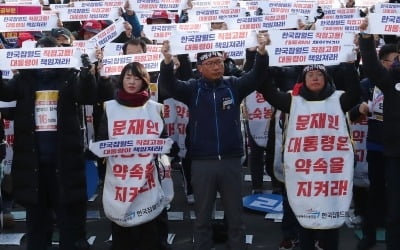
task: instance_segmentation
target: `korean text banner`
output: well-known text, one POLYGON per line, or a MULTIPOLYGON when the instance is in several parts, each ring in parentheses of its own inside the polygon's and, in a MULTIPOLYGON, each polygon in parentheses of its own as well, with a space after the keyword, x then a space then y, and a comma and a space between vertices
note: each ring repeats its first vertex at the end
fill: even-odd
POLYGON ((115 75, 119 75, 126 64, 133 62, 140 62, 145 67, 148 72, 152 72, 159 71, 160 64, 161 60, 161 53, 142 53, 140 54, 124 55, 114 56, 110 56, 104 57, 102 61, 103 65, 100 73, 102 76, 115 75))
POLYGON ((240 30, 226 30, 222 31, 199 32, 194 34, 188 33, 177 32, 172 35, 169 40, 174 41, 171 45, 171 54, 184 54, 196 52, 215 51, 235 51, 240 50, 244 51, 245 48, 253 47, 257 46, 256 31, 240 30))
POLYGON ((367 33, 375 34, 396 35, 400 32, 400 14, 396 13, 386 14, 371 13, 370 15, 369 13, 368 24, 368 28, 367 33))
POLYGON ((124 19, 120 18, 112 24, 107 27, 103 30, 90 39, 89 40, 89 41, 94 42, 97 47, 103 48, 106 44, 111 42, 121 34, 124 30, 124 24, 123 26, 124 19))
POLYGON ((180 8, 181 4, 181 0, 129 0, 129 5, 131 9, 136 10, 161 10, 165 9, 172 10, 177 10, 180 8))
POLYGON ((24 31, 48 31, 53 28, 57 27, 57 16, 55 15, 0 15, 0 32, 24 31))
POLYGON ((0 58, 2 58, 2 62, 1 67, 5 69, 23 69, 46 68, 78 68, 82 66, 81 60, 80 59, 81 53, 79 49, 72 47, 68 48, 62 47, 50 47, 52 48, 18 49, 14 49, 0 50, 0 58))
POLYGON ((171 147, 173 142, 170 138, 164 139, 158 138, 160 139, 128 139, 112 140, 108 140, 93 142, 91 141, 89 145, 89 149, 95 154, 100 157, 107 157, 116 155, 120 155, 136 153, 157 153, 155 154, 169 153, 171 147))
POLYGON ((268 53, 270 58, 270 66, 296 65, 319 64, 333 65, 341 62, 345 62, 355 60, 354 46, 353 43, 354 33, 321 31, 303 30, 269 30, 271 45, 267 46, 268 53))
POLYGON ((58 10, 60 19, 62 21, 74 21, 95 20, 114 20, 118 18, 119 16, 119 9, 116 7, 71 7, 67 8, 62 8, 58 10))

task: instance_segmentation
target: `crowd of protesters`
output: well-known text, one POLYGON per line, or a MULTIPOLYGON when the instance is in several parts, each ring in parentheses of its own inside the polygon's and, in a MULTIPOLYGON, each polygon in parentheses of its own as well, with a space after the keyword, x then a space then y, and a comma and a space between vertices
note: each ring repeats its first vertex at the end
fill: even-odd
MULTIPOLYGON (((107 144, 111 140, 123 144, 128 139, 135 141, 156 140, 167 145, 169 136, 175 141, 167 151, 172 163, 182 166, 187 202, 194 205, 196 217, 193 230, 193 250, 213 249, 212 214, 217 193, 221 196, 227 230, 226 249, 246 250, 242 197, 243 165, 249 165, 252 179, 251 195, 261 195, 266 191, 262 181, 264 172, 271 176, 273 192, 283 196, 282 242, 276 247, 281 250, 294 249, 297 245, 303 250, 339 250, 339 230, 348 214, 352 202, 360 218, 363 235, 355 248, 359 250, 372 249, 376 244, 376 230, 381 227, 386 228, 386 245, 388 250, 397 250, 400 245, 400 182, 396 181, 400 174, 400 63, 397 37, 368 34, 368 17, 364 19, 354 40, 357 56, 354 60, 327 67, 321 64, 270 67, 267 47, 272 41, 267 32, 257 32, 257 46, 246 49, 244 60, 233 60, 223 51, 198 52, 193 63, 188 54, 171 55, 171 41, 153 41, 147 38, 137 15, 127 0, 120 10, 124 29, 112 42, 123 44, 121 55, 145 54, 148 46, 158 44, 161 48, 162 61, 158 72, 148 72, 140 62, 129 62, 117 76, 102 75, 104 51, 96 47, 96 62, 91 62, 87 54, 81 54, 81 68, 49 68, 13 70, 13 78, 0 81, 0 102, 16 101, 16 107, 1 109, 0 137, 4 138, 4 119, 14 121, 13 157, 10 171, 4 165, 6 143, 0 143, 0 184, 3 180, 0 207, 5 227, 13 225, 10 215, 13 202, 26 208, 27 250, 45 250, 50 246, 55 224, 60 232, 60 250, 90 250, 86 237, 86 215, 87 203, 85 159, 95 159, 103 192, 102 200, 106 216, 111 220, 112 250, 153 250, 170 249, 166 241, 168 232, 167 210, 169 199, 163 183, 165 175, 155 151, 104 156, 96 153, 85 139, 86 124, 82 124, 82 107, 92 106, 94 142, 107 144), (300 199, 299 193, 308 192, 298 187, 299 183, 334 182, 329 175, 313 175, 326 163, 340 167, 343 180, 352 185, 356 157, 348 121, 358 121, 368 117, 367 154, 369 187, 351 186, 346 194, 326 198, 300 199), (241 122, 249 116, 246 104, 252 93, 258 93, 272 111, 266 125, 268 129, 265 141, 260 142, 248 122, 241 122), (165 107, 185 109, 183 140, 168 132, 168 124, 175 123, 165 116, 165 107), (343 217, 330 215, 323 223, 302 214, 311 201, 316 209, 330 208, 344 213, 343 217), (310 175, 305 180, 298 172, 310 171, 311 163, 306 161, 310 154, 322 160, 314 165, 310 175), (332 141, 333 148, 310 150, 317 144, 311 140, 332 141), (297 146, 300 139, 308 140, 303 147, 297 146), (384 206, 384 211, 379 211, 378 205, 384 206)), ((10 42, 1 34, 1 49, 22 48, 27 41, 35 42, 35 48, 72 47, 75 40, 89 40, 114 23, 112 20, 90 20, 79 22, 62 22, 58 20, 58 27, 46 32, 19 32, 16 41, 10 42)), ((188 21, 187 12, 176 13, 174 20, 168 10, 154 10, 144 26, 188 21)), ((46 10, 50 4, 72 4, 76 1, 39 1, 46 10)), ((212 22, 210 31, 228 29, 225 22, 212 22)), ((298 20, 298 29, 313 29, 315 25, 298 20)), ((347 1, 344 7, 353 8, 355 1, 347 1)), ((323 10, 319 9, 317 19, 324 18, 323 10)), ((362 16, 368 15, 368 10, 363 9, 362 16)), ((193 4, 189 0, 186 7, 191 8, 193 4)))

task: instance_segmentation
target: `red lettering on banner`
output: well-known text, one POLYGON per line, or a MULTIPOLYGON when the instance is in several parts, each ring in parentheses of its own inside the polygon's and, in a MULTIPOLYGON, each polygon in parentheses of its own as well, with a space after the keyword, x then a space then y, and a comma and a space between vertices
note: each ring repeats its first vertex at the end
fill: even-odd
POLYGON ((336 115, 328 115, 325 113, 312 113, 314 114, 306 115, 299 115, 297 116, 296 125, 296 130, 305 130, 309 128, 326 128, 326 122, 328 122, 327 127, 333 129, 337 130, 338 129, 339 117, 336 115))
POLYGON ((177 116, 182 117, 180 118, 188 117, 188 111, 186 107, 182 106, 176 106, 177 116))
POLYGON ((319 196, 321 193, 324 196, 328 196, 329 194, 329 181, 316 181, 314 184, 314 188, 315 192, 314 196, 319 196))
POLYGON ((8 120, 3 120, 4 125, 4 129, 9 129, 10 127, 10 121, 8 120))
POLYGON ((295 166, 296 172, 304 172, 306 174, 310 174, 311 162, 312 164, 311 159, 297 159, 295 163, 295 166))
POLYGON ((7 141, 8 146, 12 147, 13 146, 14 138, 14 134, 8 134, 10 135, 6 135, 5 137, 6 143, 7 141))
POLYGON ((313 167, 314 172, 323 172, 321 173, 325 174, 327 173, 328 165, 325 159, 324 158, 320 158, 318 159, 314 162, 313 167))
POLYGON ((298 182, 298 187, 297 196, 301 196, 310 197, 311 195, 311 184, 313 183, 309 182, 298 182))
POLYGON ((353 150, 355 151, 355 160, 358 162, 364 162, 365 160, 365 150, 363 149, 357 149, 353 150))
POLYGON ((138 119, 136 120, 129 120, 129 125, 127 133, 128 135, 131 134, 143 134, 144 130, 144 119, 138 119))
POLYGON ((117 164, 112 167, 112 170, 115 177, 120 178, 123 180, 125 180, 127 172, 128 172, 128 167, 127 165, 123 165, 117 164))
POLYGON ((249 120, 259 119, 259 121, 262 117, 262 110, 261 112, 260 108, 256 108, 253 113, 249 113, 248 116, 249 114, 249 120))
POLYGON ((121 120, 119 121, 114 121, 113 130, 113 136, 120 135, 124 135, 124 131, 126 126, 126 122, 128 121, 124 120, 121 120))
POLYGON ((318 136, 306 136, 304 137, 303 150, 305 152, 314 152, 318 150, 318 136))
POLYGON ((331 195, 334 196, 340 196, 345 195, 347 194, 348 186, 348 181, 346 180, 338 180, 336 181, 332 181, 331 190, 331 195))
POLYGON ((164 111, 163 109, 164 118, 170 118, 170 106, 168 104, 164 104, 164 111))
POLYGON ((349 138, 345 136, 339 136, 338 139, 337 146, 337 150, 342 151, 349 151, 350 149, 349 150, 348 140, 349 138))
POLYGON ((129 202, 133 202, 136 197, 137 197, 139 189, 138 187, 130 187, 129 190, 129 202))
POLYGON ((310 128, 325 128, 326 118, 326 113, 313 113, 315 114, 311 114, 310 128))
POLYGON ((348 185, 349 184, 348 180, 334 180, 330 181, 317 181, 313 182, 309 181, 301 181, 297 182, 298 189, 297 190, 297 196, 311 197, 312 196, 342 196, 347 195, 348 185))
POLYGON ((339 173, 343 173, 344 163, 344 158, 342 157, 333 157, 328 159, 322 158, 317 158, 319 159, 313 161, 312 159, 297 159, 294 164, 295 164, 295 171, 298 172, 302 172, 306 174, 310 174, 311 168, 312 167, 313 172, 321 172, 325 175, 328 171, 328 160, 329 162, 329 173, 335 174, 339 173))
POLYGON ((186 124, 180 123, 177 124, 178 133, 182 135, 185 135, 186 133, 186 124))
POLYGON ((363 143, 363 141, 365 137, 365 131, 354 130, 352 133, 352 137, 354 141, 358 141, 359 143, 363 143))
POLYGON ((146 181, 147 181, 145 185, 140 188, 139 192, 142 193, 147 191, 155 187, 156 185, 155 180, 153 174, 154 169, 154 165, 152 163, 148 163, 150 164, 146 165, 145 175, 146 181))
POLYGON ((330 159, 330 173, 335 173, 333 174, 339 173, 343 173, 344 163, 344 158, 342 157, 334 157, 330 159))
POLYGON ((149 134, 153 134, 158 135, 159 133, 158 122, 154 122, 150 120, 147 120, 146 125, 147 128, 146 133, 149 134))
POLYGON ((130 169, 129 173, 129 177, 134 178, 136 178, 140 180, 142 179, 144 170, 143 167, 142 168, 140 164, 136 164, 130 169))
POLYGON ((175 124, 173 123, 164 124, 166 125, 166 128, 168 136, 171 136, 175 134, 175 124))
POLYGON ((290 138, 290 139, 288 147, 288 152, 300 152, 302 137, 293 137, 295 138, 290 138))
POLYGON ((125 202, 126 200, 127 191, 127 187, 123 187, 117 186, 115 188, 116 192, 115 193, 115 198, 114 198, 115 200, 125 202))
POLYGON ((271 108, 269 109, 265 107, 264 108, 264 119, 268 119, 272 117, 273 111, 271 108))
POLYGON ((265 100, 262 94, 258 92, 256 92, 256 101, 257 103, 261 103, 265 102, 265 100))
POLYGON ((321 137, 321 150, 324 151, 332 151, 334 149, 335 143, 335 136, 332 136, 324 135, 322 136, 321 137))
POLYGON ((339 126, 339 116, 337 115, 328 115, 328 128, 331 128, 337 130, 339 129, 338 124, 339 126))
POLYGON ((308 115, 301 115, 297 116, 296 126, 296 130, 305 130, 309 127, 308 126, 310 120, 310 116, 308 115))

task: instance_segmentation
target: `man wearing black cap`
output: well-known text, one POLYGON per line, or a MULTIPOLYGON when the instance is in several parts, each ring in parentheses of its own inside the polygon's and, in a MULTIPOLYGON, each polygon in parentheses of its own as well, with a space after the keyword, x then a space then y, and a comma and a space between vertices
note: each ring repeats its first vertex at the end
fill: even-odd
POLYGON ((72 33, 67 29, 62 27, 60 28, 53 28, 50 33, 52 37, 54 37, 57 41, 58 45, 63 46, 71 46, 72 42, 71 40, 72 36, 72 33))
POLYGON ((224 61, 222 52, 214 51, 198 53, 197 58, 197 66, 201 75, 201 79, 193 79, 186 81, 179 81, 174 76, 172 57, 169 51, 169 41, 164 41, 162 49, 164 59, 160 68, 159 85, 160 91, 164 91, 175 99, 184 103, 189 107, 189 150, 192 160, 192 184, 194 193, 196 218, 194 228, 194 250, 207 250, 212 248, 211 216, 217 192, 220 192, 228 226, 228 249, 245 250, 244 225, 242 218, 242 202, 241 191, 242 173, 241 158, 243 154, 243 147, 240 123, 240 104, 243 98, 255 90, 259 84, 265 79, 268 65, 268 57, 265 47, 267 39, 263 36, 259 36, 258 52, 253 69, 242 77, 223 77, 224 69, 224 61))

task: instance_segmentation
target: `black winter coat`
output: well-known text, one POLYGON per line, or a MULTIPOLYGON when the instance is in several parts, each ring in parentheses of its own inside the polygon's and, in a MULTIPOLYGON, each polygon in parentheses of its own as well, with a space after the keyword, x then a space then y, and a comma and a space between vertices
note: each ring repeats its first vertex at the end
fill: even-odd
MULTIPOLYGON (((94 104, 96 97, 96 83, 95 79, 91 74, 79 75, 78 71, 71 69, 57 69, 57 76, 56 80, 59 93, 57 108, 57 146, 57 156, 56 171, 58 180, 60 200, 61 203, 81 202, 87 200, 86 189, 85 166, 83 147, 83 130, 81 130, 79 104, 94 104)), ((5 101, 17 100, 14 117, 14 141, 13 148, 14 152, 12 169, 13 189, 14 198, 20 205, 27 206, 36 204, 38 200, 38 155, 36 151, 35 130, 35 119, 34 108, 36 84, 41 80, 36 77, 35 70, 22 70, 6 83, 0 83, 0 100, 5 101)))
POLYGON ((359 38, 359 45, 365 71, 365 75, 383 92, 384 96, 383 115, 384 113, 383 130, 383 134, 384 154, 387 156, 396 157, 400 157, 400 88, 400 69, 386 70, 380 62, 377 55, 373 38, 372 35, 370 39, 359 38))

